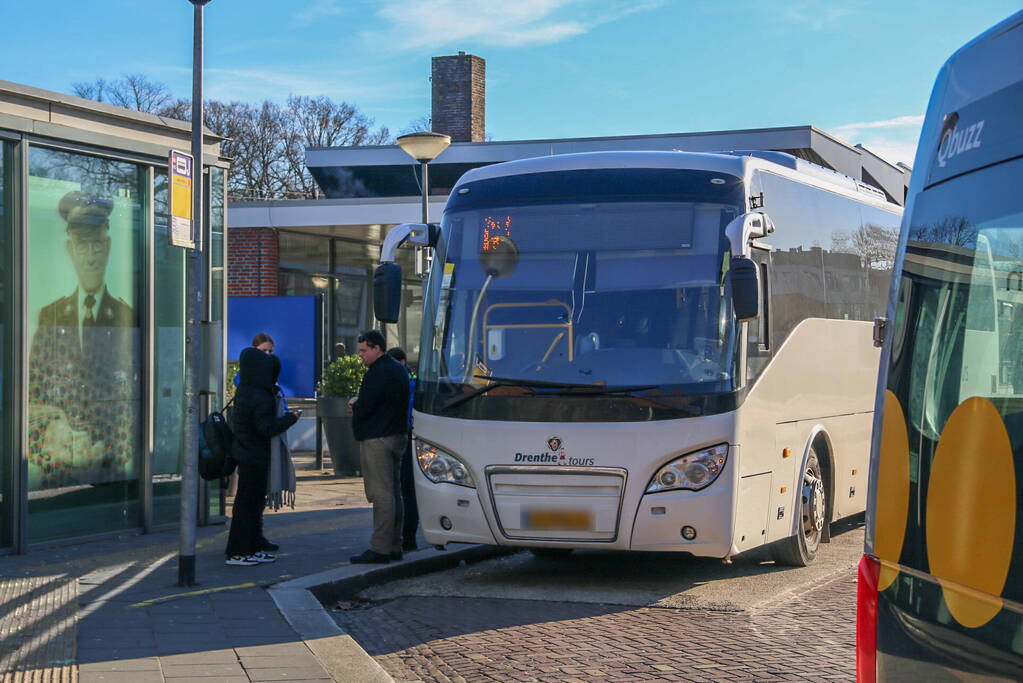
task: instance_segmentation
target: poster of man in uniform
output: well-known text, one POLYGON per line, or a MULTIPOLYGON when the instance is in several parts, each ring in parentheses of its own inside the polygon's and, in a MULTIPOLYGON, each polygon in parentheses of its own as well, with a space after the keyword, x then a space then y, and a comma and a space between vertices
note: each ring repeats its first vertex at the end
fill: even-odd
POLYGON ((140 447, 140 331, 135 302, 141 262, 138 247, 140 236, 138 196, 131 196, 132 188, 101 192, 67 188, 78 184, 52 178, 30 178, 30 269, 29 308, 31 341, 29 359, 29 491, 80 485, 130 481, 137 477, 136 462, 140 447))

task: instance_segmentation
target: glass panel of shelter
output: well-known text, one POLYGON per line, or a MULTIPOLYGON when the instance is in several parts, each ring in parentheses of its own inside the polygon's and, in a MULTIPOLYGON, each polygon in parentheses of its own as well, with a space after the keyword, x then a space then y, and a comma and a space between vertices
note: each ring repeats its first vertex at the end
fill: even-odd
MULTIPOLYGON (((207 180, 206 188, 209 211, 208 231, 209 235, 209 259, 208 320, 223 323, 226 306, 225 277, 225 217, 226 183, 227 175, 224 169, 211 167, 205 176, 207 180)), ((202 484, 206 492, 207 514, 206 518, 225 515, 225 479, 220 486, 202 484)), ((226 366, 224 366, 225 373, 220 376, 218 384, 221 388, 217 394, 210 397, 211 408, 219 408, 223 406, 226 383, 226 366)), ((226 328, 223 332, 223 340, 226 345, 226 328)))
POLYGON ((180 513, 180 494, 181 454, 184 450, 183 427, 185 356, 185 315, 186 253, 183 248, 170 246, 168 232, 169 214, 167 172, 161 169, 156 171, 154 179, 154 292, 154 369, 153 373, 154 435, 151 470, 152 474, 153 502, 152 518, 155 525, 176 521, 180 513))
POLYGON ((14 411, 10 409, 13 405, 13 332, 14 328, 12 295, 14 291, 12 284, 13 256, 12 252, 14 223, 12 210, 13 202, 12 182, 13 170, 13 157, 9 144, 0 140, 0 548, 10 547, 13 528, 12 470, 16 461, 13 450, 14 411))
POLYGON ((28 216, 30 239, 26 268, 28 302, 26 317, 29 341, 28 422, 28 540, 32 542, 136 527, 140 525, 141 382, 142 366, 140 312, 142 307, 143 229, 146 171, 137 164, 36 146, 29 147, 28 216))

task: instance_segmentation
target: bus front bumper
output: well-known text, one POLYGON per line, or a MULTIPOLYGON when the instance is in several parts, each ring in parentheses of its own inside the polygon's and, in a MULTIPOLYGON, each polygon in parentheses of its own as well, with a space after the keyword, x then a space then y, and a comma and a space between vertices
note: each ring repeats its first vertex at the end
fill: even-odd
POLYGON ((482 508, 477 489, 451 484, 436 484, 429 482, 420 482, 417 476, 416 487, 417 504, 420 510, 430 510, 429 515, 421 515, 420 523, 425 540, 430 544, 442 546, 448 543, 497 544, 482 508))
POLYGON ((661 492, 642 496, 634 517, 630 546, 631 550, 687 552, 695 556, 724 558, 734 554, 732 539, 732 496, 726 481, 718 481, 701 491, 689 491, 685 490, 661 492), (684 527, 688 527, 696 534, 690 541, 683 534, 684 527))
POLYGON ((489 544, 522 547, 562 547, 649 551, 687 552, 695 556, 723 558, 735 554, 732 539, 731 495, 727 486, 711 486, 703 491, 672 491, 642 496, 633 516, 623 513, 617 538, 613 542, 559 541, 524 540, 507 538, 492 531, 476 489, 449 484, 437 484, 417 481, 416 493, 420 509, 432 511, 419 519, 424 537, 429 544, 442 546, 451 543, 489 544), (688 541, 682 534, 682 529, 688 525, 696 531, 696 537, 688 541))

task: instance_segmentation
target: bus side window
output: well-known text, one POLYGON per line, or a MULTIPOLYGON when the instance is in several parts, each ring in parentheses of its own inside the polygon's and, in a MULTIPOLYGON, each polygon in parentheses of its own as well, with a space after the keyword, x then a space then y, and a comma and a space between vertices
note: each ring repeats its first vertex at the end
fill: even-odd
POLYGON ((771 350, 770 335, 770 301, 769 278, 768 263, 759 263, 760 271, 760 279, 759 283, 761 307, 761 312, 760 321, 761 325, 760 334, 760 344, 762 349, 769 352, 771 350))
POLYGON ((759 273, 758 281, 759 287, 760 315, 755 319, 748 322, 747 337, 747 380, 752 381, 757 377, 766 365, 771 355, 771 329, 770 325, 771 317, 770 294, 770 262, 771 252, 767 249, 755 247, 750 250, 750 257, 758 266, 759 273))

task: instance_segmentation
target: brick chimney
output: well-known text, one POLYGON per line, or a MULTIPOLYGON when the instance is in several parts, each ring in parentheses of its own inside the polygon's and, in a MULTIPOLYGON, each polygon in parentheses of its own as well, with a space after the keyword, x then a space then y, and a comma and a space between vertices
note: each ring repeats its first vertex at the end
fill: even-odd
POLYGON ((485 73, 486 61, 482 58, 459 51, 458 55, 436 57, 432 58, 432 131, 450 135, 453 142, 477 142, 485 140, 485 73))

